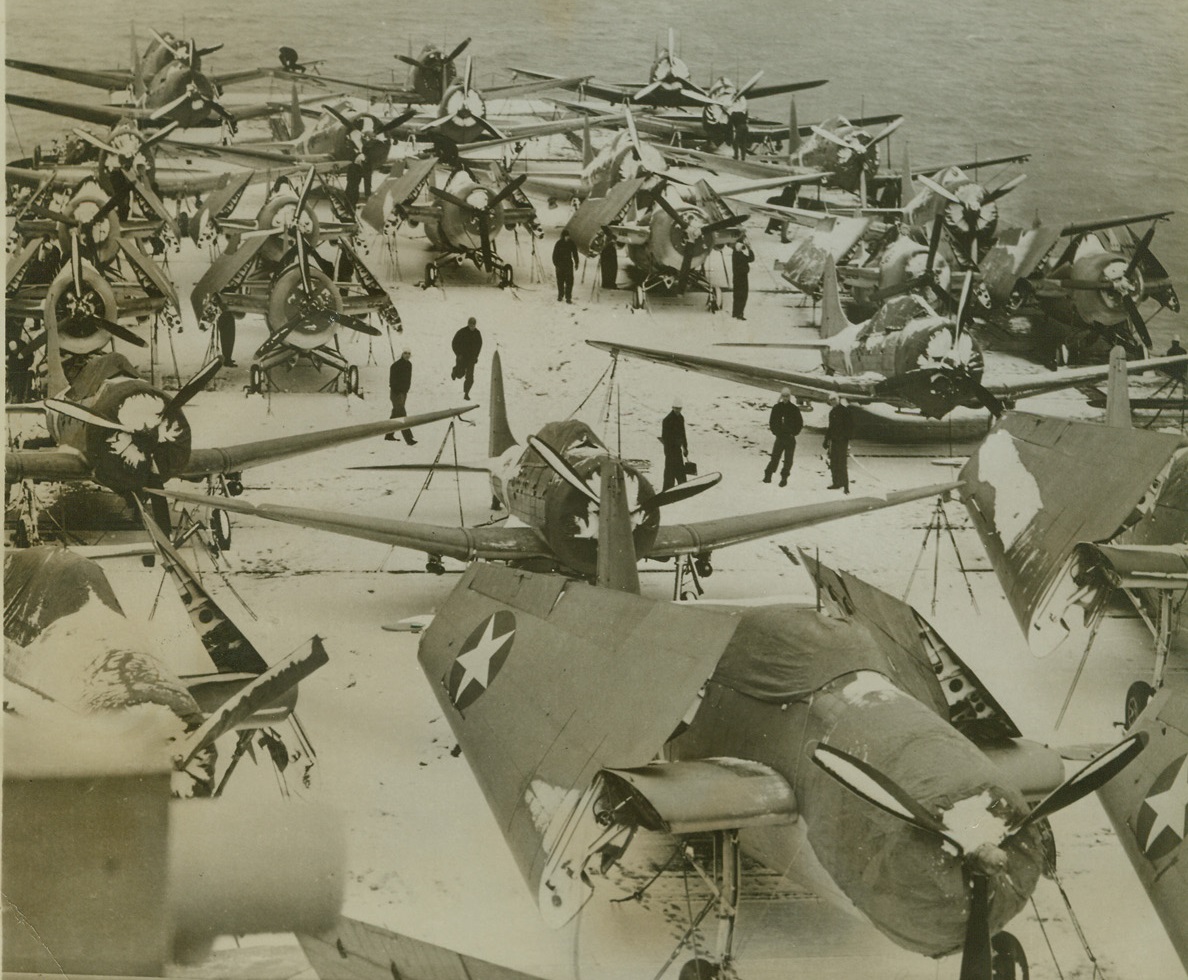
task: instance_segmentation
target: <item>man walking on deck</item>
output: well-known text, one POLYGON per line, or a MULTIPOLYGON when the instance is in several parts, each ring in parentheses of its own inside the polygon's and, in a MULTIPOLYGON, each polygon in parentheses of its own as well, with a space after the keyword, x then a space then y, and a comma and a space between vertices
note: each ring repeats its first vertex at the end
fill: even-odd
POLYGON ((464 399, 470 400, 470 392, 474 382, 474 371, 483 343, 482 335, 477 326, 476 318, 470 317, 466 325, 455 333, 452 343, 452 349, 457 360, 450 376, 454 379, 462 379, 464 399))
POLYGON ((779 401, 772 407, 769 419, 769 428, 774 437, 774 441, 770 457, 763 479, 763 483, 770 483, 782 457, 783 463, 779 485, 785 488, 793 463, 797 436, 803 428, 803 417, 799 407, 792 402, 790 389, 786 387, 781 390, 779 401))

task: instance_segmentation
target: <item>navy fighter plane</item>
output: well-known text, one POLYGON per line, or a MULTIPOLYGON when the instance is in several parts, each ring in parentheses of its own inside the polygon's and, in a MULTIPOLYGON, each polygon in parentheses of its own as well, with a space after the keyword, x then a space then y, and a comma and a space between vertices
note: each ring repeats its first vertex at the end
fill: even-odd
POLYGON ((922 487, 874 497, 813 504, 686 524, 665 525, 659 520, 662 507, 711 488, 721 477, 711 473, 658 493, 634 465, 616 458, 586 423, 573 419, 545 424, 525 448, 512 436, 504 406, 501 362, 497 352, 492 364, 490 467, 492 497, 526 527, 448 527, 364 514, 339 513, 240 500, 225 500, 168 489, 161 495, 189 503, 215 506, 232 511, 421 551, 429 555, 428 570, 441 573, 443 555, 465 561, 480 559, 521 563, 548 561, 558 568, 582 576, 594 576, 604 559, 598 546, 599 496, 590 483, 605 459, 612 459, 631 489, 630 539, 634 555, 661 560, 695 555, 703 574, 709 574, 711 552, 719 547, 748 541, 821 522, 935 495, 949 485, 922 487))

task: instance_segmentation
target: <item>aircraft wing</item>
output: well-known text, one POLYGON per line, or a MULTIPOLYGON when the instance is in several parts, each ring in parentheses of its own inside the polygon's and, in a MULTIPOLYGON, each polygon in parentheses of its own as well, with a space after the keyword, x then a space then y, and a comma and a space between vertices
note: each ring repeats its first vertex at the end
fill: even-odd
POLYGON ((610 188, 606 196, 602 198, 589 198, 581 204, 565 227, 578 249, 589 255, 592 244, 602 233, 606 226, 618 223, 646 181, 642 176, 619 181, 610 188))
POLYGON ((808 81, 785 83, 779 83, 771 85, 754 87, 746 92, 747 99, 751 100, 815 88, 822 86, 827 83, 829 79, 818 79, 808 81))
POLYGON ((711 551, 717 548, 762 538, 792 530, 938 495, 958 488, 960 483, 945 483, 892 492, 883 497, 860 497, 832 500, 751 514, 678 525, 662 525, 658 530, 655 542, 645 557, 659 559, 711 551))
POLYGON ((422 96, 414 90, 394 84, 376 84, 318 74, 289 72, 279 68, 269 68, 266 72, 278 80, 316 86, 322 88, 329 88, 359 91, 369 95, 378 94, 396 101, 415 103, 422 103, 422 96))
POLYGON ((274 69, 267 67, 261 67, 252 69, 243 69, 227 73, 215 74, 209 76, 219 89, 225 86, 266 77, 271 77, 274 69))
POLYGON ((575 76, 571 77, 544 78, 526 82, 521 82, 490 88, 483 88, 482 93, 485 98, 512 98, 556 88, 570 89, 577 88, 589 80, 590 76, 575 76))
POLYGON ((961 471, 963 499, 1029 644, 1046 638, 1053 624, 1040 621, 1040 615, 1076 543, 1109 540, 1134 517, 1136 506, 1165 470, 1173 456, 1188 444, 1184 436, 1013 412, 1004 415, 961 471))
POLYGON ((160 495, 188 503, 216 507, 227 511, 330 532, 463 561, 479 560, 500 561, 522 560, 550 556, 550 551, 541 536, 532 528, 476 528, 450 527, 368 515, 349 514, 263 503, 254 503, 238 498, 226 498, 165 489, 160 495))
POLYGON ((278 461, 317 450, 389 433, 460 415, 477 407, 472 405, 464 407, 414 415, 399 419, 389 419, 326 430, 317 431, 240 444, 230 447, 193 450, 184 471, 179 475, 185 479, 194 479, 227 472, 237 472, 243 469, 278 461))
POLYGON ((124 119, 148 119, 151 115, 151 110, 126 107, 57 101, 30 97, 8 92, 4 94, 6 103, 55 115, 79 120, 102 126, 114 126, 124 119))
POLYGON ((510 68, 513 74, 541 80, 549 80, 553 86, 575 90, 580 89, 585 95, 596 97, 615 104, 621 103, 643 87, 645 83, 634 86, 619 86, 600 82, 592 78, 577 78, 565 79, 561 76, 538 71, 519 68, 510 68))
POLYGON ((673 352, 632 346, 612 342, 587 340, 589 345, 615 354, 619 353, 772 391, 788 387, 795 396, 815 401, 827 401, 830 395, 837 394, 857 403, 867 403, 881 400, 877 392, 878 387, 885 379, 876 375, 864 377, 847 377, 784 371, 769 367, 732 362, 673 352))
POLYGON ((563 577, 477 564, 466 572, 424 632, 417 657, 547 924, 557 927, 572 918, 593 890, 582 870, 590 846, 608 833, 594 815, 600 769, 647 767, 688 711, 737 628, 739 611, 697 609, 576 582, 563 577))
POLYGON ((93 476, 91 467, 83 455, 70 448, 50 448, 46 449, 10 449, 4 453, 5 482, 8 484, 25 479, 41 481, 65 481, 89 479, 93 476))
MULTIPOLYGON (((999 397, 1009 400, 1022 398, 1105 380, 1111 371, 1108 364, 1032 375, 1016 381, 983 382, 986 388, 999 397)), ((1125 363, 1126 373, 1132 374, 1176 364, 1188 363, 1188 354, 1171 357, 1149 358, 1125 363)))
POLYGON ((389 206, 401 206, 406 204, 418 195, 425 184, 429 180, 439 160, 432 156, 410 162, 402 174, 388 177, 377 187, 360 212, 360 218, 377 231, 383 231, 389 211, 389 206))
POLYGON ((7 67, 111 91, 129 87, 133 81, 133 73, 128 70, 87 70, 29 62, 6 58, 5 63, 7 67))

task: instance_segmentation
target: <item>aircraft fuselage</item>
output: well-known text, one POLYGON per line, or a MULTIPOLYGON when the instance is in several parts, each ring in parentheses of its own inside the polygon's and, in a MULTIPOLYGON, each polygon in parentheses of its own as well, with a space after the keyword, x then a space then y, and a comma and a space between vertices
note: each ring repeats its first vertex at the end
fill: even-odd
MULTIPOLYGON (((739 838, 744 852, 773 870, 809 884, 850 911, 857 911, 902 947, 935 957, 960 950, 969 914, 969 890, 961 861, 932 838, 852 794, 811 762, 811 753, 819 741, 859 758, 889 777, 955 832, 975 835, 964 845, 968 856, 978 842, 996 847, 1004 829, 1028 812, 1024 798, 1004 771, 937 712, 944 699, 938 688, 926 704, 870 665, 863 668, 853 625, 825 618, 810 608, 774 606, 746 615, 759 618, 747 652, 731 660, 727 678, 720 664, 688 729, 671 742, 666 757, 675 760, 726 757, 762 762, 780 773, 794 789, 799 815, 797 824, 745 829, 739 838), (793 620, 800 621, 795 634, 815 638, 814 649, 777 649, 793 620), (831 887, 821 887, 822 871, 831 887)), ((1043 870, 1040 830, 1033 825, 997 848, 1001 865, 991 872, 991 931, 996 932, 1023 907, 1043 870)))

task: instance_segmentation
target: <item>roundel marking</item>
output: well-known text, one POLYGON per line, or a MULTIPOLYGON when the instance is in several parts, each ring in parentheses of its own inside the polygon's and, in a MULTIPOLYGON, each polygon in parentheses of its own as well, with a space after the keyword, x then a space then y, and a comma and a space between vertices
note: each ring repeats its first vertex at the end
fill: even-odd
POLYGON ((460 710, 464 710, 476 701, 489 687, 505 663, 512 647, 516 629, 514 614, 506 610, 500 610, 482 622, 469 634, 443 680, 451 702, 460 710))
POLYGON ((1188 754, 1181 756, 1166 767, 1152 783, 1140 807, 1135 828, 1135 836, 1146 857, 1152 861, 1157 861, 1170 853, 1182 843, 1188 831, 1188 754))

